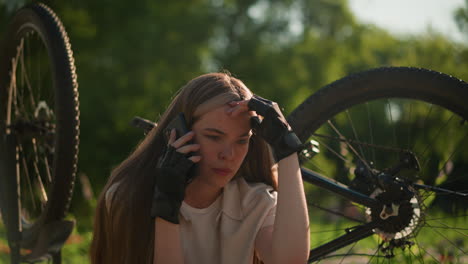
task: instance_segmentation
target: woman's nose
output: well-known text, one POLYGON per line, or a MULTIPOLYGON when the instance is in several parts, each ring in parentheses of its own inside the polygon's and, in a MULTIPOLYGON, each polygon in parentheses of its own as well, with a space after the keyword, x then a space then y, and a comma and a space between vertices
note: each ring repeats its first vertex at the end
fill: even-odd
POLYGON ((235 155, 234 147, 233 146, 229 144, 229 145, 224 146, 219 153, 219 158, 223 160, 228 160, 232 159, 235 155))

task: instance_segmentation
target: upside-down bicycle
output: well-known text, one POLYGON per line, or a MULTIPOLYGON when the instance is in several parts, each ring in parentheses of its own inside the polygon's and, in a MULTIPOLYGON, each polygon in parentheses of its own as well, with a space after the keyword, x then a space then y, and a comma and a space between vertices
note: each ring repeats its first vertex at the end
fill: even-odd
POLYGON ((67 34, 57 15, 48 7, 40 3, 35 3, 24 7, 15 14, 4 37, 0 62, 0 207, 10 249, 11 263, 33 262, 51 259, 55 264, 61 262, 61 248, 74 228, 74 221, 64 220, 65 213, 70 203, 77 163, 79 126, 78 88, 73 55, 67 34))

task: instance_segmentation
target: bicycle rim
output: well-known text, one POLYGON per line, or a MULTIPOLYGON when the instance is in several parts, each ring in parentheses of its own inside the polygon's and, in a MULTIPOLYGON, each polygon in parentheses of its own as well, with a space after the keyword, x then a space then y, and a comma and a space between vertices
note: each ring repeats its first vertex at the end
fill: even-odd
POLYGON ((340 198, 335 194, 306 184, 311 216, 311 240, 312 248, 328 242, 354 228, 377 218, 385 217, 385 226, 374 229, 374 235, 351 244, 321 259, 325 263, 467 263, 468 210, 466 193, 468 193, 468 152, 465 148, 468 144, 468 106, 464 101, 468 96, 468 85, 457 79, 434 71, 412 68, 395 68, 376 69, 346 77, 325 87, 310 97, 293 112, 288 119, 294 130, 303 141, 312 139, 320 143, 320 153, 302 165, 347 185, 353 189, 390 204, 398 198, 399 192, 383 192, 381 187, 368 181, 368 175, 357 173, 359 169, 376 174, 393 171, 410 194, 407 199, 394 207, 393 215, 385 216, 382 209, 366 208, 340 198), (419 170, 407 168, 396 169, 407 154, 415 157, 419 170))
POLYGON ((23 8, 17 12, 8 29, 4 42, 0 79, 3 83, 0 88, 2 109, 0 110, 1 128, 0 134, 14 134, 17 140, 16 153, 17 167, 20 177, 19 182, 21 206, 20 210, 23 233, 24 247, 32 247, 34 233, 43 224, 63 218, 70 202, 75 177, 78 151, 79 120, 77 80, 72 52, 68 37, 62 24, 54 12, 44 4, 33 4, 23 8))

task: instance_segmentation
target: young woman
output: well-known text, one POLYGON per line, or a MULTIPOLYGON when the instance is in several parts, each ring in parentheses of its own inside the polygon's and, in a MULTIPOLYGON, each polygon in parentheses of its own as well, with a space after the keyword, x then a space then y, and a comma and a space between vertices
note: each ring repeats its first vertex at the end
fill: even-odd
POLYGON ((98 201, 91 252, 91 263, 261 263, 306 263, 309 251, 309 230, 308 215, 297 154, 301 144, 288 125, 277 104, 255 95, 239 80, 226 73, 211 73, 197 77, 189 82, 179 91, 158 123, 131 155, 114 170, 98 201), (165 132, 167 126, 179 113, 183 113, 190 132, 179 136, 173 128, 169 133, 165 132))

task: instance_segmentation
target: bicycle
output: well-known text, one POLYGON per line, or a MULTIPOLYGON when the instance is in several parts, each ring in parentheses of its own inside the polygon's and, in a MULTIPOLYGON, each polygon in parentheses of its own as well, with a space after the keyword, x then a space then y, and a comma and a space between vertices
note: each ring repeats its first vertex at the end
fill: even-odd
MULTIPOLYGON (((311 137, 323 146, 327 153, 321 154, 322 160, 308 164, 309 168, 318 166, 317 162, 328 162, 332 159, 343 171, 332 172, 322 166, 320 173, 350 186, 348 187, 337 185, 307 168, 301 169, 305 180, 338 194, 347 200, 346 207, 334 206, 346 210, 333 210, 329 204, 326 212, 344 218, 339 226, 349 225, 342 236, 311 251, 311 260, 319 260, 333 252, 335 256, 352 254, 354 243, 368 237, 367 241, 375 239, 377 244, 372 251, 364 252, 372 260, 392 258, 405 262, 414 259, 423 262, 427 259, 431 261, 442 262, 452 257, 452 261, 466 262, 467 245, 461 245, 468 229, 467 214, 468 179, 466 175, 467 151, 462 149, 468 141, 468 107, 465 101, 468 96, 468 84, 451 76, 429 70, 410 68, 382 68, 356 74, 337 81, 318 91, 293 111, 289 117, 290 124, 303 141, 311 137), (368 118, 372 113, 384 113, 384 121, 368 118), (443 243, 445 252, 436 252, 437 243, 443 243), (387 137, 378 136, 377 130, 389 132, 387 137), (353 118, 352 113, 361 112, 360 118, 353 118), (433 141, 436 137, 444 140, 443 144, 433 141), (416 129, 431 132, 426 134, 417 133, 416 129), (345 245, 349 245, 347 249, 334 252, 345 245), (410 118, 417 113, 415 120, 410 118), (438 235, 442 240, 435 240, 438 235)), ((310 203, 316 209, 324 206, 310 203)))
POLYGON ((1 213, 6 230, 10 253, 11 263, 30 262, 52 259, 53 263, 61 263, 61 249, 74 227, 74 221, 64 219, 72 195, 77 163, 79 135, 79 110, 78 87, 73 55, 69 39, 61 21, 51 9, 42 3, 34 3, 21 8, 13 17, 5 35, 0 60, 0 201, 1 213))
MULTIPOLYGON (((404 67, 388 67, 374 69, 350 75, 325 86, 309 97, 288 116, 288 121, 305 146, 299 154, 303 178, 311 195, 307 197, 310 214, 312 247, 309 262, 332 261, 339 263, 419 262, 460 263, 468 261, 466 240, 468 228, 468 151, 463 149, 468 143, 468 84, 456 78, 432 70, 404 67), (315 230, 317 221, 330 229, 315 230), (443 138, 443 142, 434 142, 434 138, 443 138), (379 114, 379 118, 373 118, 370 114, 379 114), (384 136, 383 132, 389 132, 390 136, 384 136), (424 128, 428 133, 420 133, 424 128), (315 235, 317 230, 321 236, 315 235)), ((158 124, 136 116, 131 124, 147 132, 158 124)))

